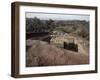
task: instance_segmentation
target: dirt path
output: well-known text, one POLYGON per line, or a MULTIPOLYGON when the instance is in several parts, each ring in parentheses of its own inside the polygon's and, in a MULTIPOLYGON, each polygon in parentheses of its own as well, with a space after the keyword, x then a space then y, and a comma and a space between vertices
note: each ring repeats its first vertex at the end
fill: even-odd
POLYGON ((83 41, 82 39, 75 37, 71 35, 69 36, 74 39, 75 43, 78 44, 78 53, 83 54, 87 56, 88 56, 88 51, 85 50, 82 43, 80 43, 80 40, 83 41))
POLYGON ((79 53, 82 53, 88 56, 88 54, 83 47, 82 44, 81 44, 77 42, 78 43, 78 47, 79 53))

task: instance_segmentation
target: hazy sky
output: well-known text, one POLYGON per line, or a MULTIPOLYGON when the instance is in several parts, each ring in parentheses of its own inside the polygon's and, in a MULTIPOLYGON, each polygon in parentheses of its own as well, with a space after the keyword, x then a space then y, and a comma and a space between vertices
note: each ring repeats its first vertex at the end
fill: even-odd
POLYGON ((26 15, 26 18, 32 18, 36 17, 43 20, 53 19, 54 20, 84 20, 89 21, 90 20, 90 16, 89 15, 75 14, 57 14, 51 13, 53 14, 49 13, 38 13, 34 12, 36 13, 32 12, 28 12, 24 15, 26 15))

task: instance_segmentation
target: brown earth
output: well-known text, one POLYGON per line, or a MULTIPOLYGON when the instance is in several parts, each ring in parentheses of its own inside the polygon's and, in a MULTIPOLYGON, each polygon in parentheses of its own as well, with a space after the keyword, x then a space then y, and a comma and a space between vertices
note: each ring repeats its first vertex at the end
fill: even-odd
POLYGON ((54 45, 49 44, 46 42, 41 41, 37 40, 27 40, 26 44, 28 47, 27 51, 26 52, 26 67, 42 66, 49 66, 64 65, 71 65, 84 64, 88 64, 89 62, 89 55, 83 54, 85 53, 71 51, 69 50, 59 48, 54 45))

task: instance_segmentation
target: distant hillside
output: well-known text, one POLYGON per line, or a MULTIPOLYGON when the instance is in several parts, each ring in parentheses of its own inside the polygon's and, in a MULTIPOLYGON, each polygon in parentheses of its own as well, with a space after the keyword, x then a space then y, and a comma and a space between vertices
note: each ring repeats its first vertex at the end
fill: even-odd
POLYGON ((67 21, 62 24, 64 25, 60 25, 54 29, 56 30, 60 30, 64 32, 69 33, 76 34, 78 36, 86 39, 89 40, 89 22, 83 21, 67 21))
POLYGON ((29 32, 51 32, 55 30, 62 31, 68 33, 72 33, 77 35, 88 40, 89 40, 89 21, 85 21, 75 20, 66 20, 68 21, 62 20, 51 20, 53 19, 45 20, 40 20, 39 18, 35 17, 33 18, 26 18, 26 31, 29 32))

